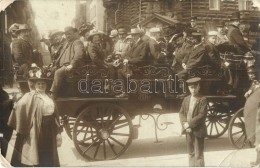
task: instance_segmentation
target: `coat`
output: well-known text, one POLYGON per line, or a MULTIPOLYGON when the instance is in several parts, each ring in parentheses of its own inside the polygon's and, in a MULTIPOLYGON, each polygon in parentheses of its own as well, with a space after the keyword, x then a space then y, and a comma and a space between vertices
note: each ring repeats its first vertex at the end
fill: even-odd
POLYGON ((13 40, 12 45, 12 50, 14 62, 18 64, 19 65, 28 64, 26 65, 31 65, 33 62, 33 50, 32 46, 28 41, 21 39, 15 39, 17 40, 13 40))
MULTIPOLYGON (((31 165, 38 165, 39 163, 39 153, 38 148, 40 129, 41 129, 42 113, 43 102, 42 100, 35 91, 30 91, 32 92, 27 93, 18 101, 9 118, 8 125, 12 127, 15 131, 23 137, 22 149, 16 149, 21 151, 22 156, 21 160, 22 164, 31 165)), ((57 116, 57 123, 56 121, 57 127, 59 127, 58 118, 58 114, 57 116)))
POLYGON ((229 39, 229 43, 234 46, 236 50, 236 54, 238 54, 242 55, 249 51, 250 51, 250 50, 243 38, 243 36, 239 28, 233 25, 230 25, 227 35, 228 39, 229 39))
POLYGON ((130 64, 139 65, 147 65, 153 62, 153 58, 151 56, 149 46, 149 40, 147 40, 139 39, 133 46, 130 50, 126 55, 126 58, 130 64))
POLYGON ((207 112, 207 99, 204 97, 198 97, 198 99, 195 104, 193 112, 192 119, 188 122, 187 119, 187 114, 189 109, 189 105, 191 96, 186 96, 188 97, 185 97, 182 103, 181 110, 180 108, 179 115, 182 127, 182 132, 184 132, 184 123, 189 122, 188 123, 190 128, 192 129, 192 134, 193 132, 194 136, 202 138, 206 136, 207 134, 207 129, 205 123, 207 112))
POLYGON ((207 41, 205 46, 208 58, 208 64, 214 67, 215 68, 220 68, 221 64, 221 61, 219 52, 215 46, 211 43, 208 41, 207 41))
POLYGON ((84 50, 84 46, 81 40, 77 39, 74 39, 73 41, 65 43, 63 48, 60 53, 59 57, 57 58, 56 63, 55 63, 57 67, 60 67, 67 64, 71 64, 73 68, 78 67, 85 65, 88 60, 87 59, 86 54, 84 50))
POLYGON ((193 47, 193 49, 192 49, 186 64, 186 68, 188 69, 192 69, 206 65, 207 65, 208 60, 205 46, 202 44, 197 45, 199 46, 193 47))

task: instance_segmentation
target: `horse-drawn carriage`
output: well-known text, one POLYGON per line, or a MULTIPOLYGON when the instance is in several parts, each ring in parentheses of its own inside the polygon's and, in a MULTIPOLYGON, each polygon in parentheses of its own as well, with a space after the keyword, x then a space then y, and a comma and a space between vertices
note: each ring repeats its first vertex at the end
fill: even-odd
MULTIPOLYGON (((56 101, 59 114, 62 118, 63 125, 69 137, 72 139, 77 150, 82 156, 90 160, 107 160, 117 158, 125 152, 131 144, 134 132, 134 127, 132 121, 133 118, 139 115, 146 115, 150 113, 157 113, 161 115, 165 113, 177 112, 183 97, 187 92, 185 81, 180 79, 171 69, 169 65, 156 64, 139 67, 131 67, 133 71, 127 80, 128 93, 128 97, 124 98, 117 98, 113 94, 118 91, 122 84, 119 80, 111 79, 110 72, 92 65, 87 65, 74 71, 64 80, 63 85, 56 101), (159 108, 153 109, 159 105, 159 108)), ((236 147, 243 147, 246 141, 244 126, 240 109, 244 106, 245 100, 238 91, 234 92, 229 92, 224 78, 225 76, 222 70, 213 68, 209 66, 205 66, 189 71, 189 76, 192 77, 198 76, 202 78, 202 90, 208 98, 208 112, 206 122, 209 138, 216 138, 222 135, 229 129, 229 137, 232 143, 236 147), (243 134, 237 139, 238 134, 243 134)), ((233 65, 232 61, 239 65, 235 66, 236 70, 246 72, 252 56, 241 56, 222 54, 223 58, 233 65)), ((244 91, 249 88, 238 88, 244 91)), ((19 82, 24 84, 24 81, 19 82)))

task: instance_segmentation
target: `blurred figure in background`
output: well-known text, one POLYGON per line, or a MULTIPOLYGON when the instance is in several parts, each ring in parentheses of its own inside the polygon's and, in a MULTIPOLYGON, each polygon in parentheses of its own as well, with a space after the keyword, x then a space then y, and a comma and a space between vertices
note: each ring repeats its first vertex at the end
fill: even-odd
POLYGON ((8 120, 12 109, 13 109, 13 101, 9 99, 9 96, 7 92, 3 90, 2 85, 0 85, 0 134, 4 135, 2 136, 4 137, 0 137, 0 147, 2 156, 6 157, 7 152, 8 144, 11 138, 13 130, 12 129, 12 128, 7 125, 8 120))
POLYGON ((217 40, 216 45, 228 43, 229 41, 226 34, 227 34, 227 30, 225 28, 225 24, 224 22, 220 22, 217 26, 217 32, 218 30, 217 35, 217 40))

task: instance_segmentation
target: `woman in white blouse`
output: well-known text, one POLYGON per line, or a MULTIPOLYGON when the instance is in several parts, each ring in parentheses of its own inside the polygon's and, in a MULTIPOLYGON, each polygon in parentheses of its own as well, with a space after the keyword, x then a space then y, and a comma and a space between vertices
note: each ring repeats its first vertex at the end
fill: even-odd
POLYGON ((59 120, 57 112, 55 109, 55 105, 53 101, 46 93, 47 86, 50 81, 49 78, 44 78, 40 69, 37 71, 31 71, 30 74, 31 78, 29 79, 32 90, 28 93, 27 93, 18 101, 16 106, 12 112, 10 116, 8 124, 17 132, 17 137, 14 151, 11 162, 12 166, 38 166, 43 167, 60 166, 58 155, 57 147, 61 146, 62 140, 61 138, 59 120))

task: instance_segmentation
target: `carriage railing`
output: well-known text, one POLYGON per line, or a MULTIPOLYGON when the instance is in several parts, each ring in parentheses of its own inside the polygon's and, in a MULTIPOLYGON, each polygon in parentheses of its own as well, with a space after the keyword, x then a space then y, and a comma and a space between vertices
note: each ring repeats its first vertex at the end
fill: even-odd
POLYGON ((232 69, 234 68, 244 70, 249 67, 253 66, 255 61, 255 57, 249 52, 244 55, 239 55, 232 53, 227 52, 225 53, 220 53, 220 57, 222 60, 222 61, 230 63, 230 68, 232 69))
POLYGON ((190 70, 188 70, 188 78, 197 77, 199 77, 203 79, 201 80, 215 81, 222 80, 224 76, 223 70, 215 68, 211 66, 207 65, 204 66, 195 68, 194 68, 190 70))

